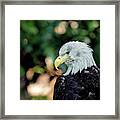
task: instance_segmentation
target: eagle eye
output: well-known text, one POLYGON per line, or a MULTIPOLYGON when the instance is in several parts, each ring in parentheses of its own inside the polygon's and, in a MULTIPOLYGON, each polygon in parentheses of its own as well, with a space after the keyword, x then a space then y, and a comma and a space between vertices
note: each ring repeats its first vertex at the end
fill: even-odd
POLYGON ((69 51, 65 53, 67 54, 71 53, 69 52, 69 51))

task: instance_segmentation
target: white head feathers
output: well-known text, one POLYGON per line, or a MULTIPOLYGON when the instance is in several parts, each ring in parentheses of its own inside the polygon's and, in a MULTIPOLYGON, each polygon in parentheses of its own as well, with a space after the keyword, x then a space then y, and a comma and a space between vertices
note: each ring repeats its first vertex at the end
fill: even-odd
POLYGON ((92 53, 93 51, 88 45, 82 42, 74 41, 70 42, 69 42, 65 44, 60 48, 59 55, 61 56, 65 54, 68 54, 70 56, 70 60, 69 60, 64 63, 68 66, 67 70, 64 75, 67 75, 71 73, 71 74, 75 74, 79 71, 80 73, 83 69, 87 69, 87 67, 96 66, 95 61, 94 61, 92 53))

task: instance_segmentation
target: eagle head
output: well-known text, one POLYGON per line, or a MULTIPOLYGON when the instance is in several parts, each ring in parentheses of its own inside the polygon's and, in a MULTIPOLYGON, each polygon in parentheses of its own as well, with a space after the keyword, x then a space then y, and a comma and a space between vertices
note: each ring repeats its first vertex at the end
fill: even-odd
POLYGON ((77 74, 75 73, 80 72, 80 74, 83 69, 87 69, 87 67, 96 66, 95 62, 93 58, 93 53, 92 55, 93 50, 85 43, 76 41, 71 41, 73 42, 68 42, 63 45, 60 49, 59 51, 59 55, 56 59, 54 64, 56 69, 58 70, 58 68, 61 64, 65 63, 67 65, 67 69, 65 73, 63 75, 65 76, 71 73, 72 74, 77 74))

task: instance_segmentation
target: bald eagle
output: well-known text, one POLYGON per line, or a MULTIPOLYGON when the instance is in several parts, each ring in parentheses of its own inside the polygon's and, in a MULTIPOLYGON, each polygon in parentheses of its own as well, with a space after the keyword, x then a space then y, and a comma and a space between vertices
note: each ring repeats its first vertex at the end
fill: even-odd
POLYGON ((90 46, 85 43, 76 41, 73 41, 66 43, 61 47, 59 51, 59 55, 56 59, 54 64, 56 69, 58 70, 60 65, 64 63, 67 65, 67 69, 65 73, 57 79, 57 80, 54 87, 54 92, 53 99, 56 100, 99 100, 100 98, 100 71, 95 62, 93 56, 93 51, 90 47, 90 46))

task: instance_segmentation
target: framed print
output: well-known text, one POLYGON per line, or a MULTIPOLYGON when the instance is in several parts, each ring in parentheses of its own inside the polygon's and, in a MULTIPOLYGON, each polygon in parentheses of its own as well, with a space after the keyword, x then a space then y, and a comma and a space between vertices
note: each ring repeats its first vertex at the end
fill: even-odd
POLYGON ((119 91, 118 93, 119 85, 119 13, 120 5, 118 1, 107 0, 105 1, 74 1, 17 1, 1 2, 1 6, 2 10, 1 15, 1 77, 1 118, 6 119, 58 119, 62 118, 65 119, 119 119, 119 91))

